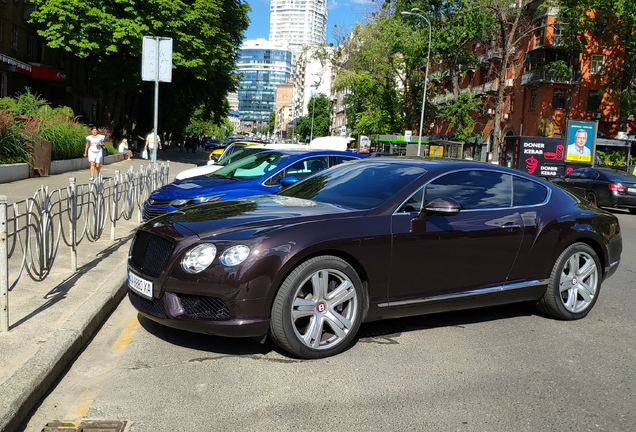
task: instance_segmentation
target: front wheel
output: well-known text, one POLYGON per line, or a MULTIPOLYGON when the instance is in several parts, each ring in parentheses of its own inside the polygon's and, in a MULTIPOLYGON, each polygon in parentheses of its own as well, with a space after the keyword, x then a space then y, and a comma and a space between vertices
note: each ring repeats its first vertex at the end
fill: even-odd
POLYGON ((574 243, 564 250, 556 261, 553 268, 546 293, 539 303, 539 308, 546 313, 560 319, 573 320, 585 317, 593 307, 598 297, 602 281, 601 265, 597 255, 591 247, 584 243, 574 243))
POLYGON ((293 270, 283 283, 274 300, 270 326, 270 333, 274 341, 282 348, 302 358, 321 358, 337 354, 346 348, 352 341, 361 323, 365 301, 365 294, 359 277, 353 268, 343 260, 334 256, 319 256, 305 261, 293 270))

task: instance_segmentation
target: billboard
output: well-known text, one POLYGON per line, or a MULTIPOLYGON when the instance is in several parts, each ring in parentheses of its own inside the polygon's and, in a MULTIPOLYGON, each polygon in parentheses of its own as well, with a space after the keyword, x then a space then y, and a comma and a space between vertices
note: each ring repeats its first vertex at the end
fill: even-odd
POLYGON ((568 120, 565 133, 566 152, 565 161, 579 163, 592 164, 595 151, 597 130, 598 125, 596 121, 568 120))
MULTIPOLYGON (((555 177, 563 175, 565 167, 563 161, 564 160, 565 148, 562 139, 555 138, 533 137, 506 137, 506 140, 510 140, 507 145, 511 144, 518 147, 518 169, 526 172, 532 175, 546 177, 555 177)), ((516 153, 512 148, 512 153, 516 153)))

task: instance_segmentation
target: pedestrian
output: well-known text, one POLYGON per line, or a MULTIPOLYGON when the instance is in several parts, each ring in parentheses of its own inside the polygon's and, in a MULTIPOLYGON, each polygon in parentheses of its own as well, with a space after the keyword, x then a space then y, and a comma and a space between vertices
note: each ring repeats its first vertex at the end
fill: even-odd
POLYGON ((100 167, 103 162, 103 152, 105 137, 106 136, 98 134, 97 127, 93 126, 91 129, 91 135, 86 137, 86 143, 84 157, 88 156, 88 160, 90 164, 90 169, 91 175, 90 180, 92 181, 95 177, 95 170, 97 170, 97 174, 100 175, 100 167))
POLYGON ((182 153, 184 149, 185 139, 185 135, 182 134, 181 137, 179 144, 180 153, 181 151, 182 153))
POLYGON ((186 134, 185 143, 186 152, 189 153, 192 146, 192 140, 190 136, 186 134))
POLYGON ((123 138, 120 144, 118 149, 119 153, 124 155, 127 157, 127 161, 128 160, 132 159, 133 153, 128 148, 128 143, 126 138, 123 138))
POLYGON ((146 138, 145 145, 145 149, 147 149, 150 155, 151 162, 156 164, 156 157, 155 148, 158 146, 159 151, 162 147, 161 142, 159 134, 156 135, 157 141, 157 145, 155 145, 155 131, 156 130, 152 129, 150 134, 146 138))

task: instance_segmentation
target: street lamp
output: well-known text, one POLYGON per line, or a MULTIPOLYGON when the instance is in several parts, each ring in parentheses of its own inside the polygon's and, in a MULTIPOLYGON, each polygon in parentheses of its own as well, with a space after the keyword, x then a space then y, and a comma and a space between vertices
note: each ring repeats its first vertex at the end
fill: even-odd
POLYGON ((426 21, 429 27, 429 38, 427 60, 425 79, 425 84, 423 98, 419 131, 418 144, 418 151, 417 153, 420 157, 421 149, 422 129, 423 123, 423 119, 425 107, 426 97, 428 78, 428 74, 430 55, 430 51, 432 35, 431 25, 429 20, 423 15, 419 13, 421 10, 417 8, 412 8, 410 12, 406 11, 401 12, 402 15, 415 15, 421 18, 426 21))
POLYGON ((310 139, 310 143, 313 139, 313 129, 314 123, 315 105, 315 97, 312 89, 311 94, 311 95, 313 99, 312 116, 311 130, 310 139))

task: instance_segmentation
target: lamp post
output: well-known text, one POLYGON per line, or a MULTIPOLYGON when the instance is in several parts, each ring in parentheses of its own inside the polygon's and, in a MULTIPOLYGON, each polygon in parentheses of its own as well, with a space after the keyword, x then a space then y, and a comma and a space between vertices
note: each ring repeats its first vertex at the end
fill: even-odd
POLYGON ((311 94, 313 100, 312 115, 311 131, 310 136, 310 144, 313 139, 313 129, 314 123, 315 105, 315 96, 312 89, 311 94))
POLYGON ((426 97, 428 78, 428 72, 430 60, 430 51, 432 35, 432 31, 430 21, 424 15, 420 14, 421 10, 417 8, 412 8, 410 12, 404 11, 400 13, 403 15, 414 15, 419 17, 426 21, 429 27, 429 36, 428 49, 426 70, 425 77, 425 82, 423 98, 419 131, 418 142, 418 150, 417 155, 420 156, 421 150, 422 129, 423 123, 423 119, 425 107, 426 97))

